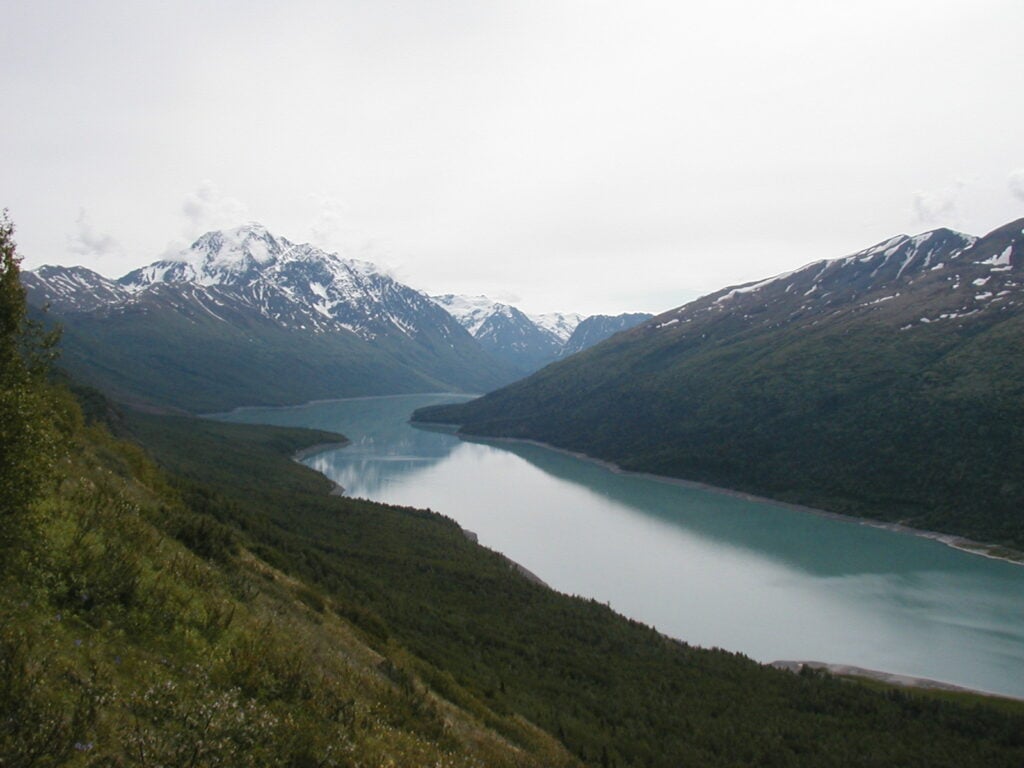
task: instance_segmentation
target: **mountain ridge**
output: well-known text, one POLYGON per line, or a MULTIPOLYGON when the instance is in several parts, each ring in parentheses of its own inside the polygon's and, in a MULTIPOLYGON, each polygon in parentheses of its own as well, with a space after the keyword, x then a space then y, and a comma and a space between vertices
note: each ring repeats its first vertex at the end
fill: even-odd
MULTIPOLYGON (((570 338, 584 317, 573 313, 526 314, 514 307, 482 297, 430 296, 399 282, 369 262, 350 259, 272 233, 260 223, 252 222, 231 229, 206 232, 183 250, 112 279, 82 267, 43 266, 20 277, 35 308, 45 307, 66 327, 67 360, 78 377, 123 399, 188 409, 220 409, 247 404, 283 404, 324 397, 426 391, 490 391, 584 346, 570 338), (288 359, 265 379, 258 362, 276 356, 288 359), (292 371, 303 371, 309 382, 289 387, 282 379, 292 371), (250 356, 241 351, 254 345, 266 347, 250 356), (154 368, 153 377, 132 369, 141 367, 154 368)), ((589 345, 622 328, 622 321, 590 322, 589 345)))
POLYGON ((648 313, 625 313, 618 315, 596 315, 586 316, 576 313, 564 313, 528 314, 511 305, 493 300, 486 296, 468 296, 445 294, 430 297, 448 311, 490 354, 513 366, 525 376, 557 360, 585 349, 620 331, 631 327, 654 316, 648 313))
POLYGON ((344 259, 307 244, 295 244, 255 224, 205 234, 174 259, 162 259, 113 281, 83 267, 44 267, 20 276, 34 307, 50 306, 49 314, 64 326, 65 363, 78 378, 124 399, 193 410, 221 410, 239 405, 295 403, 317 398, 424 391, 485 391, 515 378, 514 370, 489 357, 455 319, 418 291, 387 276, 368 263, 344 259))
POLYGON ((465 434, 533 439, 614 462, 627 469, 680 477, 828 510, 907 523, 913 526, 1024 548, 1024 483, 1024 438, 1013 425, 1024 419, 1024 359, 1024 219, 977 238, 941 229, 915 236, 898 236, 842 258, 819 261, 781 275, 720 290, 663 314, 521 381, 464 405, 426 409, 414 415, 417 420, 458 423, 465 434))

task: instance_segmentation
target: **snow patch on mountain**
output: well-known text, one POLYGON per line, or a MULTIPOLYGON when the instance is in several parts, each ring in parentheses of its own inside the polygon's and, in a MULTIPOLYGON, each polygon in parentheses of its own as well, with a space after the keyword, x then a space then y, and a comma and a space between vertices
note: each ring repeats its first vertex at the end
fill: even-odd
POLYGON ((564 313, 555 312, 542 314, 532 314, 528 316, 538 327, 550 333, 563 343, 567 342, 585 316, 575 313, 564 313))
POLYGON ((1003 267, 1011 265, 1011 258, 1013 251, 1013 246, 1009 244, 1001 253, 984 260, 977 262, 979 264, 989 265, 995 267, 1003 267))
POLYGON ((598 315, 585 317, 577 313, 565 313, 557 312, 527 315, 517 308, 491 299, 485 296, 463 296, 449 294, 431 297, 445 309, 491 353, 517 367, 524 373, 529 373, 561 358, 580 351, 651 317, 644 313, 607 316, 598 315))
POLYGON ((434 302, 444 309, 462 325, 472 336, 476 337, 484 323, 492 316, 496 314, 502 314, 509 315, 508 306, 482 295, 472 296, 447 294, 429 297, 434 302))
POLYGON ((40 269, 29 281, 47 301, 73 294, 78 305, 70 308, 86 311, 105 307, 111 311, 128 302, 139 304, 155 298, 185 311, 180 301, 192 302, 221 321, 223 313, 210 308, 229 305, 285 327, 321 333, 342 331, 354 333, 366 341, 396 333, 413 339, 426 332, 448 338, 461 331, 455 321, 420 292, 398 282, 368 262, 346 259, 308 244, 296 244, 274 235, 260 224, 252 223, 231 229, 206 233, 179 253, 133 271, 114 282, 82 268, 40 269))

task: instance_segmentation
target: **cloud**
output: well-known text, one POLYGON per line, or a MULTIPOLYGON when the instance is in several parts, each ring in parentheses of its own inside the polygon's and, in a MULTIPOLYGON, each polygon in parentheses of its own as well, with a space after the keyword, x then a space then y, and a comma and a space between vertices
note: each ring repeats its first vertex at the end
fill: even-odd
POLYGON ((314 193, 309 196, 316 207, 315 218, 309 230, 311 244, 330 252, 336 253, 346 258, 372 262, 380 271, 397 280, 401 280, 402 266, 393 264, 385 246, 377 239, 369 236, 353 224, 354 216, 350 205, 341 198, 314 193))
POLYGON ((1020 169, 1011 173, 1008 180, 1008 184, 1011 192, 1017 199, 1024 201, 1024 169, 1020 169))
POLYGON ((90 258, 116 257, 124 255, 124 250, 118 240, 111 235, 97 231, 90 220, 86 210, 81 208, 76 223, 76 230, 74 234, 68 236, 68 246, 70 251, 80 256, 90 258))
POLYGON ((185 235, 192 238, 211 230, 235 227, 247 221, 249 217, 248 207, 238 199, 223 194, 211 180, 203 180, 195 191, 186 195, 181 209, 187 220, 185 235))
POLYGON ((941 224, 949 224, 959 216, 959 199, 965 186, 963 182, 958 181, 952 187, 930 192, 917 192, 914 196, 913 204, 915 217, 921 223, 926 225, 941 224))
POLYGON ((348 225, 350 219, 349 206, 342 200, 335 197, 319 195, 311 195, 317 206, 317 212, 313 223, 310 228, 311 240, 314 245, 329 250, 342 251, 351 246, 354 233, 348 225))
POLYGON ((511 290, 500 289, 489 292, 487 295, 497 301, 503 302, 515 306, 522 302, 522 296, 511 290))

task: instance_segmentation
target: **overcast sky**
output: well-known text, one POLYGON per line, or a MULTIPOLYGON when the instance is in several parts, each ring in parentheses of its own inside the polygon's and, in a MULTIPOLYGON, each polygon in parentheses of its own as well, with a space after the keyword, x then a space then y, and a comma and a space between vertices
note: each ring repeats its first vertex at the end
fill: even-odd
POLYGON ((379 263, 405 282, 426 292, 485 293, 533 311, 662 311, 725 285, 762 278, 816 259, 841 256, 901 232, 911 234, 944 225, 979 235, 1024 214, 1024 3, 1019 0, 804 0, 690 2, 521 0, 121 2, 7 0, 0 25, 1 205, 10 209, 25 267, 74 262, 114 277, 186 244, 206 230, 256 220, 278 235, 379 263))

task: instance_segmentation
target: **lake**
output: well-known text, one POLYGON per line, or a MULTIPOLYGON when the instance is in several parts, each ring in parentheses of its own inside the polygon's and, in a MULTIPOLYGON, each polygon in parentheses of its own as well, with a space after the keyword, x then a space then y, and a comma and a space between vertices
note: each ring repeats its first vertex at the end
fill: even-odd
POLYGON ((421 406, 467 399, 452 395, 413 395, 318 402, 296 407, 243 409, 216 417, 231 421, 317 428, 344 433, 353 443, 304 458, 304 462, 343 487, 347 495, 439 511, 478 535, 481 544, 506 554, 559 591, 597 599, 619 612, 693 644, 739 651, 759 661, 812 660, 848 664, 938 680, 977 689, 1024 697, 1024 567, 963 552, 922 537, 795 510, 777 504, 615 472, 594 463, 528 443, 465 441, 446 430, 416 428, 407 423, 411 412, 421 406))

